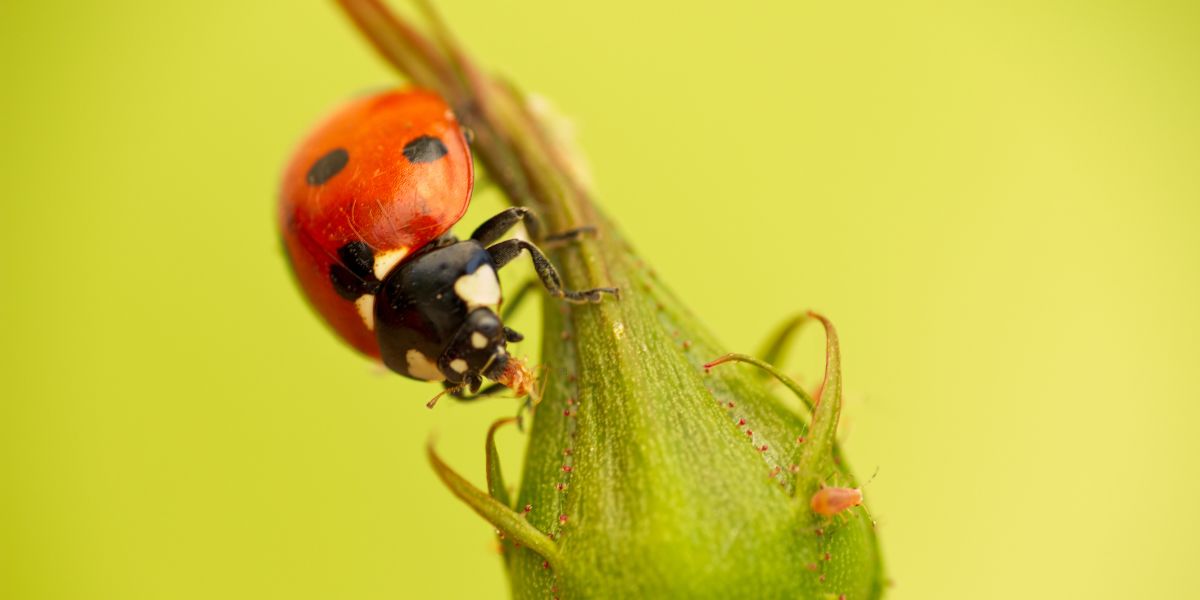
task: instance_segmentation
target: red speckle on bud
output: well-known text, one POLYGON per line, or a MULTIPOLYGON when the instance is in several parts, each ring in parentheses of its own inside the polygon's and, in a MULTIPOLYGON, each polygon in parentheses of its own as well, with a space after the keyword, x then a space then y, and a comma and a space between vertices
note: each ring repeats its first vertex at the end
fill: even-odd
POLYGON ((810 503, 813 511, 819 515, 828 517, 833 516, 843 511, 863 503, 863 497, 861 488, 822 487, 819 491, 814 494, 810 503))
POLYGON ((558 520, 560 524, 566 524, 568 521, 568 515, 564 514, 560 514, 562 515, 559 515, 558 520))
POLYGON ((567 409, 563 411, 563 416, 568 417, 572 416, 571 415, 571 413, 569 409, 567 409))
POLYGON ((803 436, 799 436, 798 438, 797 436, 796 443, 798 444, 802 444, 805 442, 805 438, 803 436))
POLYGON ((563 465, 562 467, 562 471, 565 472, 571 472, 573 468, 569 465, 563 465))
POLYGON ((571 456, 573 452, 572 448, 564 448, 563 453, 564 456, 571 456))
POLYGON ((818 579, 820 583, 821 582, 825 582, 826 578, 824 574, 821 574, 818 579))
POLYGON ((742 426, 746 425, 746 420, 743 418, 738 420, 738 426, 742 426))
POLYGON ((823 537, 824 533, 823 529, 819 528, 815 530, 815 534, 819 537, 823 537))
POLYGON ((687 350, 691 348, 692 342, 689 340, 685 340, 683 343, 683 349, 687 350))
POLYGON ((823 557, 825 561, 830 561, 831 559, 831 555, 829 552, 825 552, 823 557))
POLYGON ((523 512, 526 513, 530 513, 532 510, 532 504, 528 504, 524 506, 523 512))
POLYGON ((819 569, 816 563, 809 563, 804 567, 813 572, 815 572, 819 569))
POLYGON ((543 569, 549 569, 550 567, 549 562, 547 561, 543 561, 542 565, 543 569))
POLYGON ((747 430, 746 433, 749 436, 753 436, 753 431, 751 430, 747 430))
POLYGON ((735 407, 735 403, 731 401, 727 403, 727 407, 731 409, 735 407))
POLYGON ((761 452, 766 452, 768 449, 768 445, 762 445, 758 450, 761 452))

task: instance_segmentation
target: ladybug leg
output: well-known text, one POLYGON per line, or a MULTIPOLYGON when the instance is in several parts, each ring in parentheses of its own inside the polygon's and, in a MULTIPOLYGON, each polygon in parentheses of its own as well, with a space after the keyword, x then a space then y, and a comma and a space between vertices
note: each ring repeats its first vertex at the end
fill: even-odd
POLYGON ((471 239, 479 242, 485 246, 497 241, 518 223, 523 221, 530 239, 540 240, 542 227, 540 221, 530 209, 523 207, 511 207, 492 217, 479 226, 472 234, 471 239))
POLYGON ((575 228, 559 233, 543 236, 541 222, 533 211, 524 207, 513 207, 503 211, 482 224, 473 232, 472 239, 486 245, 496 242, 506 233, 519 222, 523 222, 530 239, 534 240, 548 248, 556 248, 584 236, 596 235, 596 228, 592 226, 584 226, 575 228))
POLYGON ((541 242, 542 248, 552 249, 561 247, 584 236, 595 236, 598 230, 593 226, 582 226, 559 233, 546 236, 541 242))
POLYGON ((491 246, 487 249, 493 260, 498 270, 519 256, 522 250, 528 251, 534 264, 535 270, 544 286, 552 296, 576 303, 599 303, 605 293, 619 296, 619 289, 610 287, 575 291, 563 289, 561 279, 557 271, 537 246, 520 239, 510 239, 491 246))

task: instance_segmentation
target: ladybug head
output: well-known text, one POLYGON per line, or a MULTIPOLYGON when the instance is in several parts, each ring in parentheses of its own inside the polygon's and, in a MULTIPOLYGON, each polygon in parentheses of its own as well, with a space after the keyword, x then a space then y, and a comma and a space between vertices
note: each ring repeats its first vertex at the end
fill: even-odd
POLYGON ((451 373, 447 377, 447 381, 452 384, 466 382, 473 388, 478 388, 478 382, 470 380, 470 376, 478 374, 494 381, 499 380, 502 373, 506 370, 510 357, 507 351, 507 335, 498 315, 492 309, 481 307, 470 312, 460 332, 448 345, 444 354, 450 358, 449 365, 451 373))
POLYGON ((505 327, 497 313, 501 300, 500 286, 493 260, 483 245, 473 240, 446 242, 421 251, 396 266, 381 282, 374 302, 375 330, 384 364, 398 373, 418 379, 445 382, 450 385, 464 384, 473 391, 478 389, 484 378, 498 380, 508 366, 507 342, 521 339, 520 335, 505 327))

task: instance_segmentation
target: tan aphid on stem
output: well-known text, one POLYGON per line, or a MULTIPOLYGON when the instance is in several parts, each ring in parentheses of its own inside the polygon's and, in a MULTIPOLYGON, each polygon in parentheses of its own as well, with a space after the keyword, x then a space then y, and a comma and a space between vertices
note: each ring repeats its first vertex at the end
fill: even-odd
POLYGON ((832 517, 846 510, 863 504, 863 495, 862 488, 851 488, 822 486, 812 497, 810 505, 814 513, 826 517, 832 517))

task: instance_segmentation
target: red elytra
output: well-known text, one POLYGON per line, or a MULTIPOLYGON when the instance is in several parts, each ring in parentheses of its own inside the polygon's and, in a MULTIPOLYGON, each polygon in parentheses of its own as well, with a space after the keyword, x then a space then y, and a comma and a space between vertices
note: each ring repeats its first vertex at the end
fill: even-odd
POLYGON ((444 101, 431 92, 411 89, 390 91, 353 100, 335 110, 298 146, 287 166, 281 186, 279 212, 280 226, 292 268, 310 303, 339 336, 361 352, 379 359, 379 343, 356 304, 339 295, 331 281, 331 267, 343 262, 338 251, 352 241, 367 244, 377 257, 386 257, 387 264, 376 263, 376 269, 388 268, 448 231, 465 213, 472 191, 473 169, 469 146, 455 117, 444 101), (430 141, 436 153, 412 154, 414 141, 430 141))

